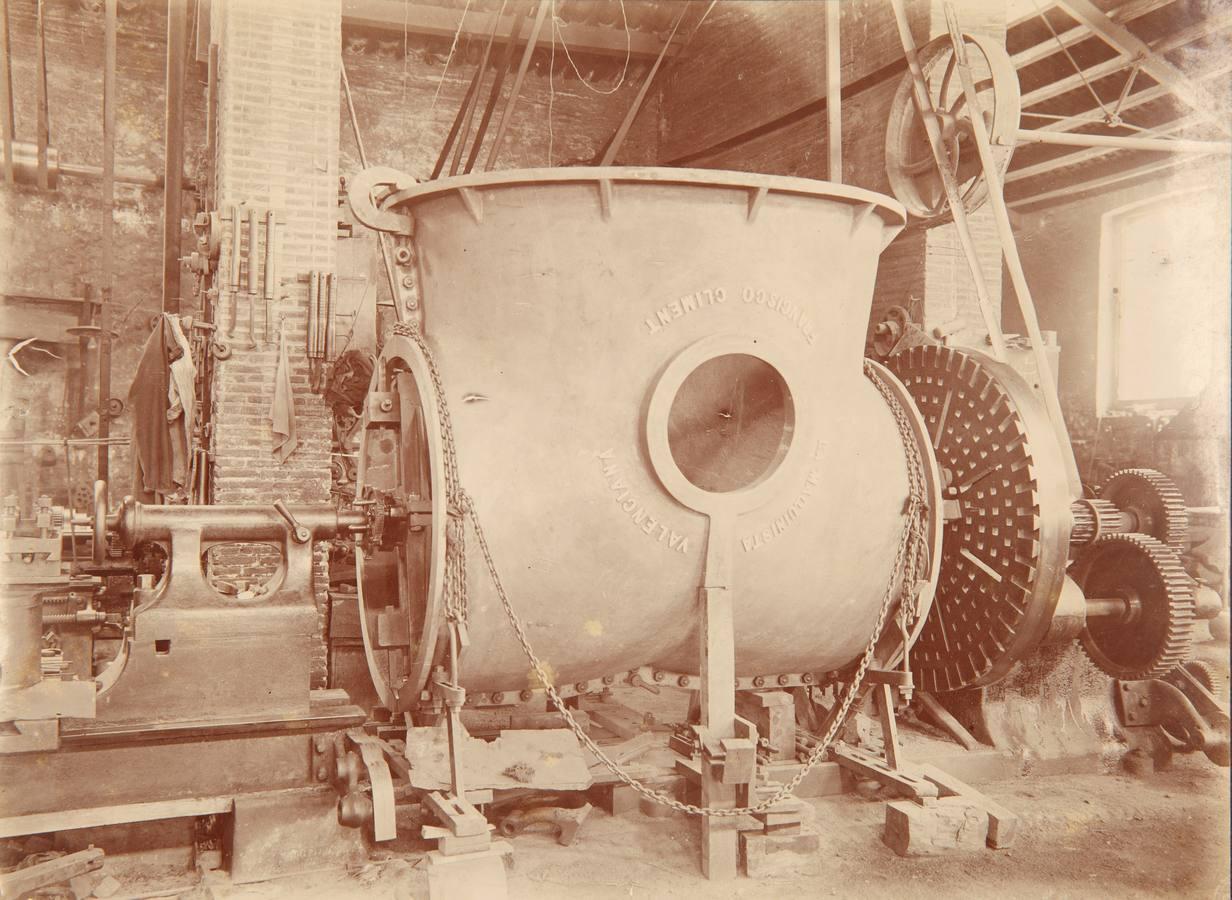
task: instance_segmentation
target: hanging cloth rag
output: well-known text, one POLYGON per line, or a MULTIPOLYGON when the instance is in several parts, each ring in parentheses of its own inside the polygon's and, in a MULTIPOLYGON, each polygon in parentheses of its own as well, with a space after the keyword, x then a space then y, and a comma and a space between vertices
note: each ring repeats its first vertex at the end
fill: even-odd
POLYGON ((152 331, 143 349, 128 396, 128 406, 132 413, 135 474, 135 484, 148 493, 172 494, 177 490, 174 439, 168 417, 171 356, 178 348, 167 317, 163 314, 152 331))
POLYGON ((187 484, 191 446, 195 421, 195 371, 191 345, 184 334, 178 316, 164 314, 164 318, 174 344, 171 354, 167 418, 171 434, 174 464, 173 469, 173 480, 181 489, 187 484))
POLYGON ((270 413, 273 435, 273 451, 279 462, 284 464, 298 446, 295 421, 294 400, 290 378, 290 372, 287 354, 285 328, 279 327, 279 357, 275 376, 273 400, 270 413))

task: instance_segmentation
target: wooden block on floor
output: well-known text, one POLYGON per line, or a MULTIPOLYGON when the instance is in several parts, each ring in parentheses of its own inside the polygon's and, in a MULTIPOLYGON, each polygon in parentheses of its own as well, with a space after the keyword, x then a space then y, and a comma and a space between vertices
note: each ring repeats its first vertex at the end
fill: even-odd
POLYGON ((750 877, 769 877, 785 875, 820 875, 820 838, 817 832, 808 830, 793 834, 768 834, 753 832, 740 832, 740 853, 745 873, 750 877))
POLYGON ((895 801, 886 804, 886 815, 883 842, 901 856, 923 856, 983 849, 987 840, 989 817, 987 811, 980 806, 956 797, 936 802, 928 806, 922 806, 912 801, 895 801))
POLYGON ((920 765, 920 771, 924 777, 971 803, 981 806, 988 813, 989 823, 987 841, 987 847, 994 849, 1005 849, 1011 846, 1017 834, 1019 820, 1016 814, 938 767, 930 764, 920 765))
POLYGON ((507 896, 507 868, 511 865, 513 849, 508 842, 496 841, 485 851, 454 856, 447 856, 433 849, 426 856, 430 900, 504 900, 507 896))

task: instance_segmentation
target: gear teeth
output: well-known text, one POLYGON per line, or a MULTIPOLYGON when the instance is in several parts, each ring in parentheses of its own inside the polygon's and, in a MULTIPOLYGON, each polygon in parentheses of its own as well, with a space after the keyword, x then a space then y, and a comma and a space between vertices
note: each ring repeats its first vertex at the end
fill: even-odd
POLYGON ((1163 609, 1165 623, 1156 646, 1145 662, 1120 661, 1116 651, 1141 633, 1140 622, 1131 622, 1113 629, 1102 628, 1098 638, 1088 625, 1080 635, 1080 645, 1095 665, 1110 676, 1122 680, 1137 680, 1163 677, 1188 660, 1192 650, 1193 632, 1196 620, 1193 586, 1176 553, 1161 541, 1147 534, 1108 534, 1102 536, 1089 546, 1073 570, 1087 596, 1091 594, 1088 585, 1094 575, 1097 585, 1096 592, 1110 590, 1102 575, 1132 577, 1134 562, 1144 562, 1152 568, 1160 590, 1149 594, 1150 584, 1132 582, 1124 586, 1136 590, 1144 608, 1142 616, 1148 615, 1147 607, 1163 609))
POLYGON ((1191 660, 1184 663, 1182 667, 1197 679, 1212 694, 1218 697, 1222 697, 1226 689, 1225 679, 1221 675, 1210 663, 1202 660, 1191 660))
POLYGON ((1099 489, 1099 497, 1112 502, 1120 508, 1132 507, 1135 499, 1146 498, 1151 508, 1153 524, 1150 534, 1173 549, 1178 555, 1189 551, 1189 520, 1187 504, 1182 494, 1170 478, 1156 470, 1148 468, 1126 468, 1115 472, 1099 489))

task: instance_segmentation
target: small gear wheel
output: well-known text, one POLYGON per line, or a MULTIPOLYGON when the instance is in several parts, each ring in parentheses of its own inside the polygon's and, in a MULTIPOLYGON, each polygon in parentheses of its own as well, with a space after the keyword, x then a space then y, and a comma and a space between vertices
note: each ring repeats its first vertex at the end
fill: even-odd
POLYGON ((1126 614, 1089 617, 1080 637, 1081 646, 1096 665, 1113 679, 1130 680, 1164 677, 1189 656, 1195 617, 1193 586, 1176 553, 1156 538, 1145 534, 1108 534, 1101 537, 1085 549, 1071 571, 1088 600, 1117 598, 1126 601, 1126 614))
POLYGON ((1183 668, 1211 693, 1220 698, 1226 689, 1225 679, 1221 676, 1214 666, 1202 660, 1192 660, 1183 664, 1183 668))
POLYGON ((1147 534, 1166 544, 1179 554, 1189 551, 1188 510, 1183 495, 1166 475, 1156 470, 1145 468, 1129 468, 1114 473, 1099 489, 1099 498, 1110 502, 1123 512, 1129 513, 1136 519, 1135 532, 1147 534))

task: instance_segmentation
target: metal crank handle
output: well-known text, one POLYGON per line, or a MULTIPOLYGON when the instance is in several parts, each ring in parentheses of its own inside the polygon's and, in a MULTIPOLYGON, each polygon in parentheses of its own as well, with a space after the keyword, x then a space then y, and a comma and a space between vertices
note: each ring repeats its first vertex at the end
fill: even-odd
POLYGON ((311 532, 305 527, 298 522, 288 508, 283 500, 280 499, 273 502, 273 507, 291 528, 291 534, 292 538, 296 543, 305 544, 311 540, 311 532))

